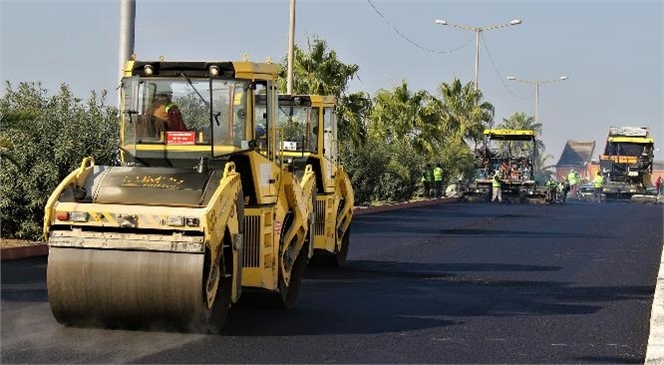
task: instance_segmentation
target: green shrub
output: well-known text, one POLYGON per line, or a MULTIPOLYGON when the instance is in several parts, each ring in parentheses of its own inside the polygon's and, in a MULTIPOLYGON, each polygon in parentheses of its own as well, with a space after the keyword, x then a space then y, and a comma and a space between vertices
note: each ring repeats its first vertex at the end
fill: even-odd
POLYGON ((86 103, 72 95, 70 88, 65 83, 61 86, 58 94, 50 97, 40 83, 21 83, 15 88, 7 81, 4 95, 0 99, 0 139, 2 143, 2 159, 0 163, 0 218, 2 222, 2 238, 40 239, 45 205, 51 193, 65 176, 79 166, 84 157, 93 156, 98 164, 117 164, 118 130, 117 108, 105 104, 106 92, 99 96, 93 91, 86 103))

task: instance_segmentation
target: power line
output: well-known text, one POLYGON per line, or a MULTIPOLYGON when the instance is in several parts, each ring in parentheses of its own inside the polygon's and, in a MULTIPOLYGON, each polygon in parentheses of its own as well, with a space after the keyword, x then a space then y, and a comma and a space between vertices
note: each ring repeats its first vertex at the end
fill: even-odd
POLYGON ((472 37, 464 44, 455 48, 448 50, 436 50, 432 49, 422 46, 400 32, 380 11, 373 3, 371 0, 366 0, 376 12, 382 19, 386 23, 400 36, 407 41, 416 47, 429 52, 442 54, 451 53, 459 50, 465 47, 473 41, 472 37))
POLYGON ((526 99, 531 97, 535 93, 533 92, 528 95, 524 96, 516 95, 507 85, 504 78, 498 69, 492 57, 485 40, 484 35, 480 32, 480 37, 483 45, 494 70, 496 73, 501 83, 510 94, 517 98, 522 99, 526 99))

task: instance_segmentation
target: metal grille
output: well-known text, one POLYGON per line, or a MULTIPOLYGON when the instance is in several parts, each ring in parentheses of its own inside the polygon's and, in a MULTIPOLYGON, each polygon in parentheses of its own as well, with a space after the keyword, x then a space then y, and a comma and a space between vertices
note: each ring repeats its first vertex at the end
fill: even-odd
POLYGON ((249 216, 245 215, 244 220, 243 252, 243 267, 260 267, 260 246, 261 242, 260 231, 260 215, 253 215, 249 216))
POLYGON ((317 235, 324 235, 325 222, 326 218, 325 216, 326 208, 326 200, 316 200, 315 211, 314 234, 317 235))

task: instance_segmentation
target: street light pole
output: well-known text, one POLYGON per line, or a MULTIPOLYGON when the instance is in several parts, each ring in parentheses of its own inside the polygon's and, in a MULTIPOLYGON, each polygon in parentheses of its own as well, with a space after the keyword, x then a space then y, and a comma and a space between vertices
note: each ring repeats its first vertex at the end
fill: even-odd
POLYGON ((455 28, 461 29, 468 30, 475 32, 475 59, 474 80, 475 90, 479 90, 479 47, 480 33, 486 31, 510 26, 514 25, 518 25, 523 22, 519 19, 514 19, 508 23, 491 26, 481 27, 477 27, 462 25, 451 24, 444 20, 438 19, 434 21, 436 24, 449 26, 455 28))
POLYGON ((476 30, 475 33, 475 55, 474 78, 474 82, 475 90, 478 90, 479 86, 479 49, 480 51, 479 44, 481 30, 476 30))
POLYGON ((290 11, 289 34, 288 54, 287 77, 287 94, 291 95, 293 91, 293 73, 294 51, 294 44, 295 22, 295 0, 290 0, 290 11))
MULTIPOLYGON (((135 28, 136 8, 136 4, 135 0, 120 0, 120 22, 118 68, 119 73, 118 84, 124 75, 124 69, 126 61, 128 61, 134 52, 135 40, 135 28)), ((118 87, 117 95, 118 99, 117 105, 119 110, 121 106, 121 91, 118 87)))
POLYGON ((560 76, 559 78, 550 80, 525 80, 519 79, 513 76, 508 76, 506 80, 516 81, 524 83, 531 84, 535 85, 535 123, 539 123, 539 105, 540 85, 548 83, 552 83, 554 82, 567 80, 569 76, 560 76))

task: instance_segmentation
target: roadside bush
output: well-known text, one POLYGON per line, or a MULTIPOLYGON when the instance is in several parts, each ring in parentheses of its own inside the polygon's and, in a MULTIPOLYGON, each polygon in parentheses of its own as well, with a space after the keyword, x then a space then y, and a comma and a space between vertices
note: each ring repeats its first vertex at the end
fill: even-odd
POLYGON ((2 224, 1 236, 5 238, 40 239, 45 205, 51 193, 65 176, 79 166, 84 157, 93 156, 98 164, 117 164, 118 130, 117 108, 106 105, 106 91, 100 94, 92 91, 86 103, 73 96, 68 85, 62 84, 57 95, 50 96, 40 83, 23 82, 16 87, 6 81, 5 94, 0 99, 0 137, 1 143, 0 178, 0 217, 2 224))
POLYGON ((364 205, 372 201, 376 187, 385 169, 390 160, 386 144, 378 143, 373 140, 369 140, 355 148, 348 144, 341 145, 341 162, 351 181, 354 191, 355 201, 355 205, 364 205))
POLYGON ((370 138, 366 143, 356 148, 342 146, 342 163, 349 175, 355 192, 355 205, 364 205, 374 202, 393 202, 406 201, 412 198, 418 190, 421 168, 426 160, 409 145, 396 143, 386 144, 370 138))

